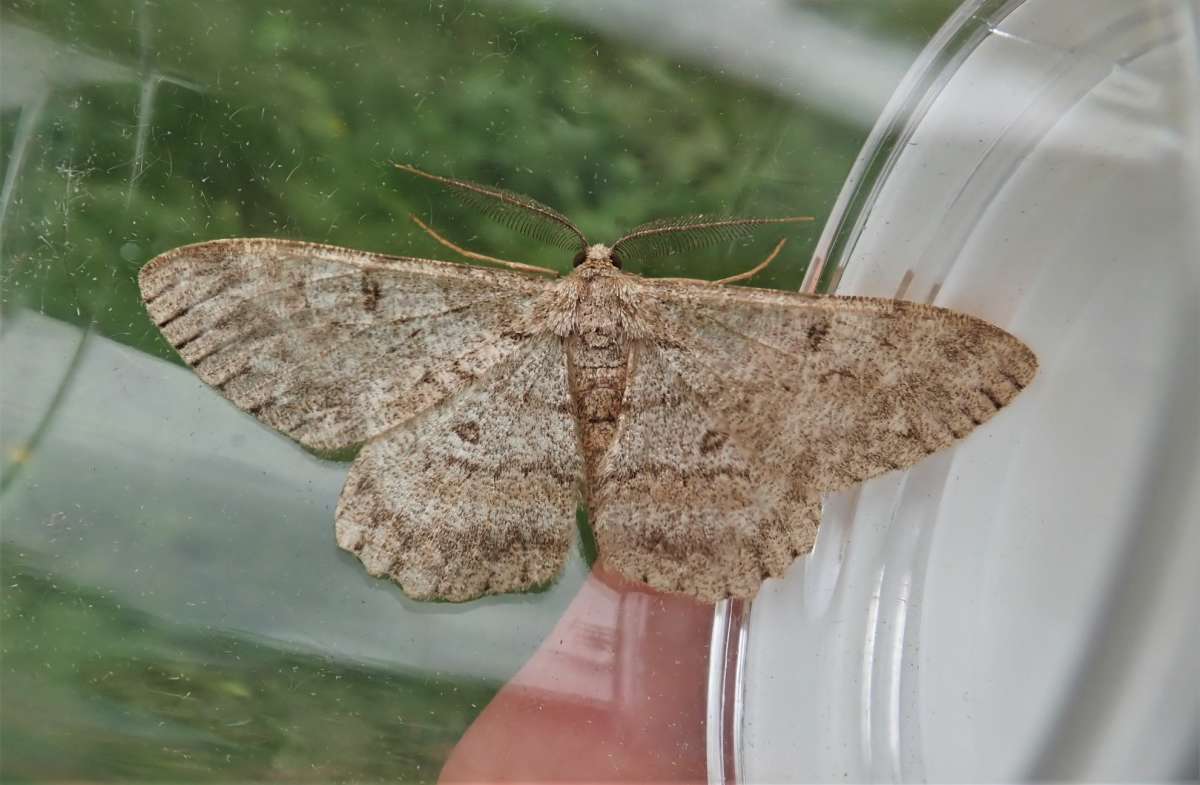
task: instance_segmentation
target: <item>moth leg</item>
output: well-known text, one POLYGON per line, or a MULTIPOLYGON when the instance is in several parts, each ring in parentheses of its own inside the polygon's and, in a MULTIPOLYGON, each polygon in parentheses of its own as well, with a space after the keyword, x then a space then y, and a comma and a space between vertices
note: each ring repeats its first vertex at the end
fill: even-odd
POLYGON ((410 214, 410 218, 422 229, 440 244, 465 257, 472 259, 501 265, 515 270, 545 274, 555 277, 559 275, 558 271, 549 268, 505 260, 471 251, 463 248, 450 241, 419 219, 416 215, 410 214))
POLYGON ((779 241, 769 255, 761 262, 750 270, 731 276, 717 280, 713 282, 718 285, 722 285, 746 280, 751 278, 763 270, 778 256, 786 242, 786 238, 779 241))
POLYGON ((676 277, 662 277, 654 278, 654 282, 665 282, 717 286, 749 279, 761 271, 777 257, 787 240, 781 238, 767 258, 750 270, 731 276, 716 280, 676 277))

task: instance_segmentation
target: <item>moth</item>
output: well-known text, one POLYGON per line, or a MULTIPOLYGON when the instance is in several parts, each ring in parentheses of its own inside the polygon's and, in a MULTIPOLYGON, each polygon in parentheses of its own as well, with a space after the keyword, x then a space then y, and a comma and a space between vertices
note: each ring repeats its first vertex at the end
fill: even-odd
POLYGON ((526 195, 400 167, 435 182, 527 236, 575 252, 569 275, 467 251, 422 224, 444 246, 497 267, 380 254, 281 239, 225 239, 179 247, 148 261, 138 277, 146 309, 165 337, 200 377, 238 407, 311 449, 336 450, 361 444, 336 507, 336 543, 357 555, 371 575, 391 577, 412 598, 458 601, 545 585, 560 573, 575 535, 577 504, 585 503, 601 559, 629 579, 706 601, 749 596, 813 547, 823 495, 907 466, 967 435, 1013 399, 1036 374, 1036 355, 1019 340, 983 320, 938 307, 887 299, 802 294, 732 285, 752 276, 780 251, 745 273, 717 281, 641 277, 623 270, 625 262, 691 250, 790 219, 693 217, 644 223, 610 245, 592 244, 566 216, 526 195))

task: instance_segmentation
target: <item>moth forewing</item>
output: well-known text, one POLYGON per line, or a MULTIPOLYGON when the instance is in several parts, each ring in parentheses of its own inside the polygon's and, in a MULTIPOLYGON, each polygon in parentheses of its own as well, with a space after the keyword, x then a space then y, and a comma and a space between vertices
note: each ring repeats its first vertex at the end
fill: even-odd
POLYGON ((529 320, 535 298, 545 290, 545 281, 537 277, 447 262, 381 255, 324 245, 269 239, 234 239, 185 246, 157 257, 141 270, 140 283, 148 312, 172 345, 201 378, 242 409, 310 447, 329 451, 355 445, 405 422, 419 412, 472 385, 473 380, 520 349, 525 337, 511 332, 513 324, 529 320))

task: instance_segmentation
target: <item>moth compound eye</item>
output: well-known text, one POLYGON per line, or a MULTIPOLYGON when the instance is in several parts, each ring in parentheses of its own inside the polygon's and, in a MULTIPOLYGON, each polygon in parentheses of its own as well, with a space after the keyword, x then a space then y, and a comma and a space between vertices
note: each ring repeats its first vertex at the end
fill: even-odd
POLYGON ((586 251, 582 250, 575 255, 573 262, 573 267, 578 267, 585 261, 586 257, 586 251))
POLYGON ((612 252, 609 257, 610 261, 615 268, 619 269, 623 269, 623 262, 621 258, 618 253, 612 252))

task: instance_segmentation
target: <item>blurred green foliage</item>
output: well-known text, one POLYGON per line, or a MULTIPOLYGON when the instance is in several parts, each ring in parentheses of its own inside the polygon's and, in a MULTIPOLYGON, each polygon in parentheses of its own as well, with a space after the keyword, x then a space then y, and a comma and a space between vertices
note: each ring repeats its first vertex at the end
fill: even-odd
MULTIPOLYGON (((785 229, 792 244, 756 284, 794 288, 867 129, 725 76, 720 68, 683 64, 645 47, 589 31, 533 3, 362 0, 354 3, 143 0, 0 0, 7 72, 0 76, 0 133, 13 186, 0 229, 0 308, 30 308, 175 360, 140 306, 135 273, 150 257, 181 244, 222 237, 265 235, 325 242, 390 253, 447 258, 447 253, 408 222, 415 211, 460 244, 491 254, 567 270, 571 255, 530 243, 388 165, 397 161, 526 193, 563 211, 599 242, 654 217, 692 214, 815 215, 815 223, 785 229)), ((38 564, 58 564, 53 553, 36 558, 14 548, 4 534, 0 620, 3 625, 0 777, 11 780, 427 780, 495 687, 458 679, 452 683, 277 649, 268 642, 177 626, 112 602, 106 587, 83 586, 38 564)), ((949 0, 791 3, 854 30, 919 49, 954 7, 949 0)), ((749 246, 718 248, 695 259, 668 258, 644 273, 716 278, 759 261, 779 234, 768 233, 749 246)))
POLYGON ((271 642, 206 630, 184 629, 118 604, 99 591, 32 568, 27 554, 9 548, 0 553, 6 595, 1 607, 4 704, 2 776, 4 780, 187 781, 216 779, 434 782, 447 753, 495 690, 497 685, 398 672, 276 648, 271 642))
MULTIPOLYGON (((88 72, 59 74, 47 99, 6 222, 2 300, 96 327, 104 334, 170 356, 141 311, 134 278, 137 268, 155 254, 188 242, 230 236, 270 235, 326 242, 385 252, 443 257, 447 252, 420 234, 406 218, 410 211, 428 215, 455 240, 499 255, 567 269, 561 250, 538 247, 487 221, 387 165, 395 159, 529 194, 567 213, 597 240, 649 218, 696 213, 813 214, 819 221, 793 229, 786 259, 759 283, 793 287, 865 132, 765 92, 586 31, 531 7, 476 3, 358 2, 334 9, 315 0, 282 8, 248 2, 167 3, 6 0, 3 18, 46 33, 49 41, 119 65, 125 75, 90 81, 88 72)), ((928 35, 944 17, 947 2, 923 3, 918 12, 899 13, 887 3, 873 2, 850 14, 838 5, 817 4, 867 30, 878 17, 909 39, 928 35)), ((675 259, 650 272, 708 277, 742 270, 761 258, 771 238, 741 253, 719 248, 681 269, 675 259)), ((4 138, 14 138, 19 113, 3 115, 4 138)))

